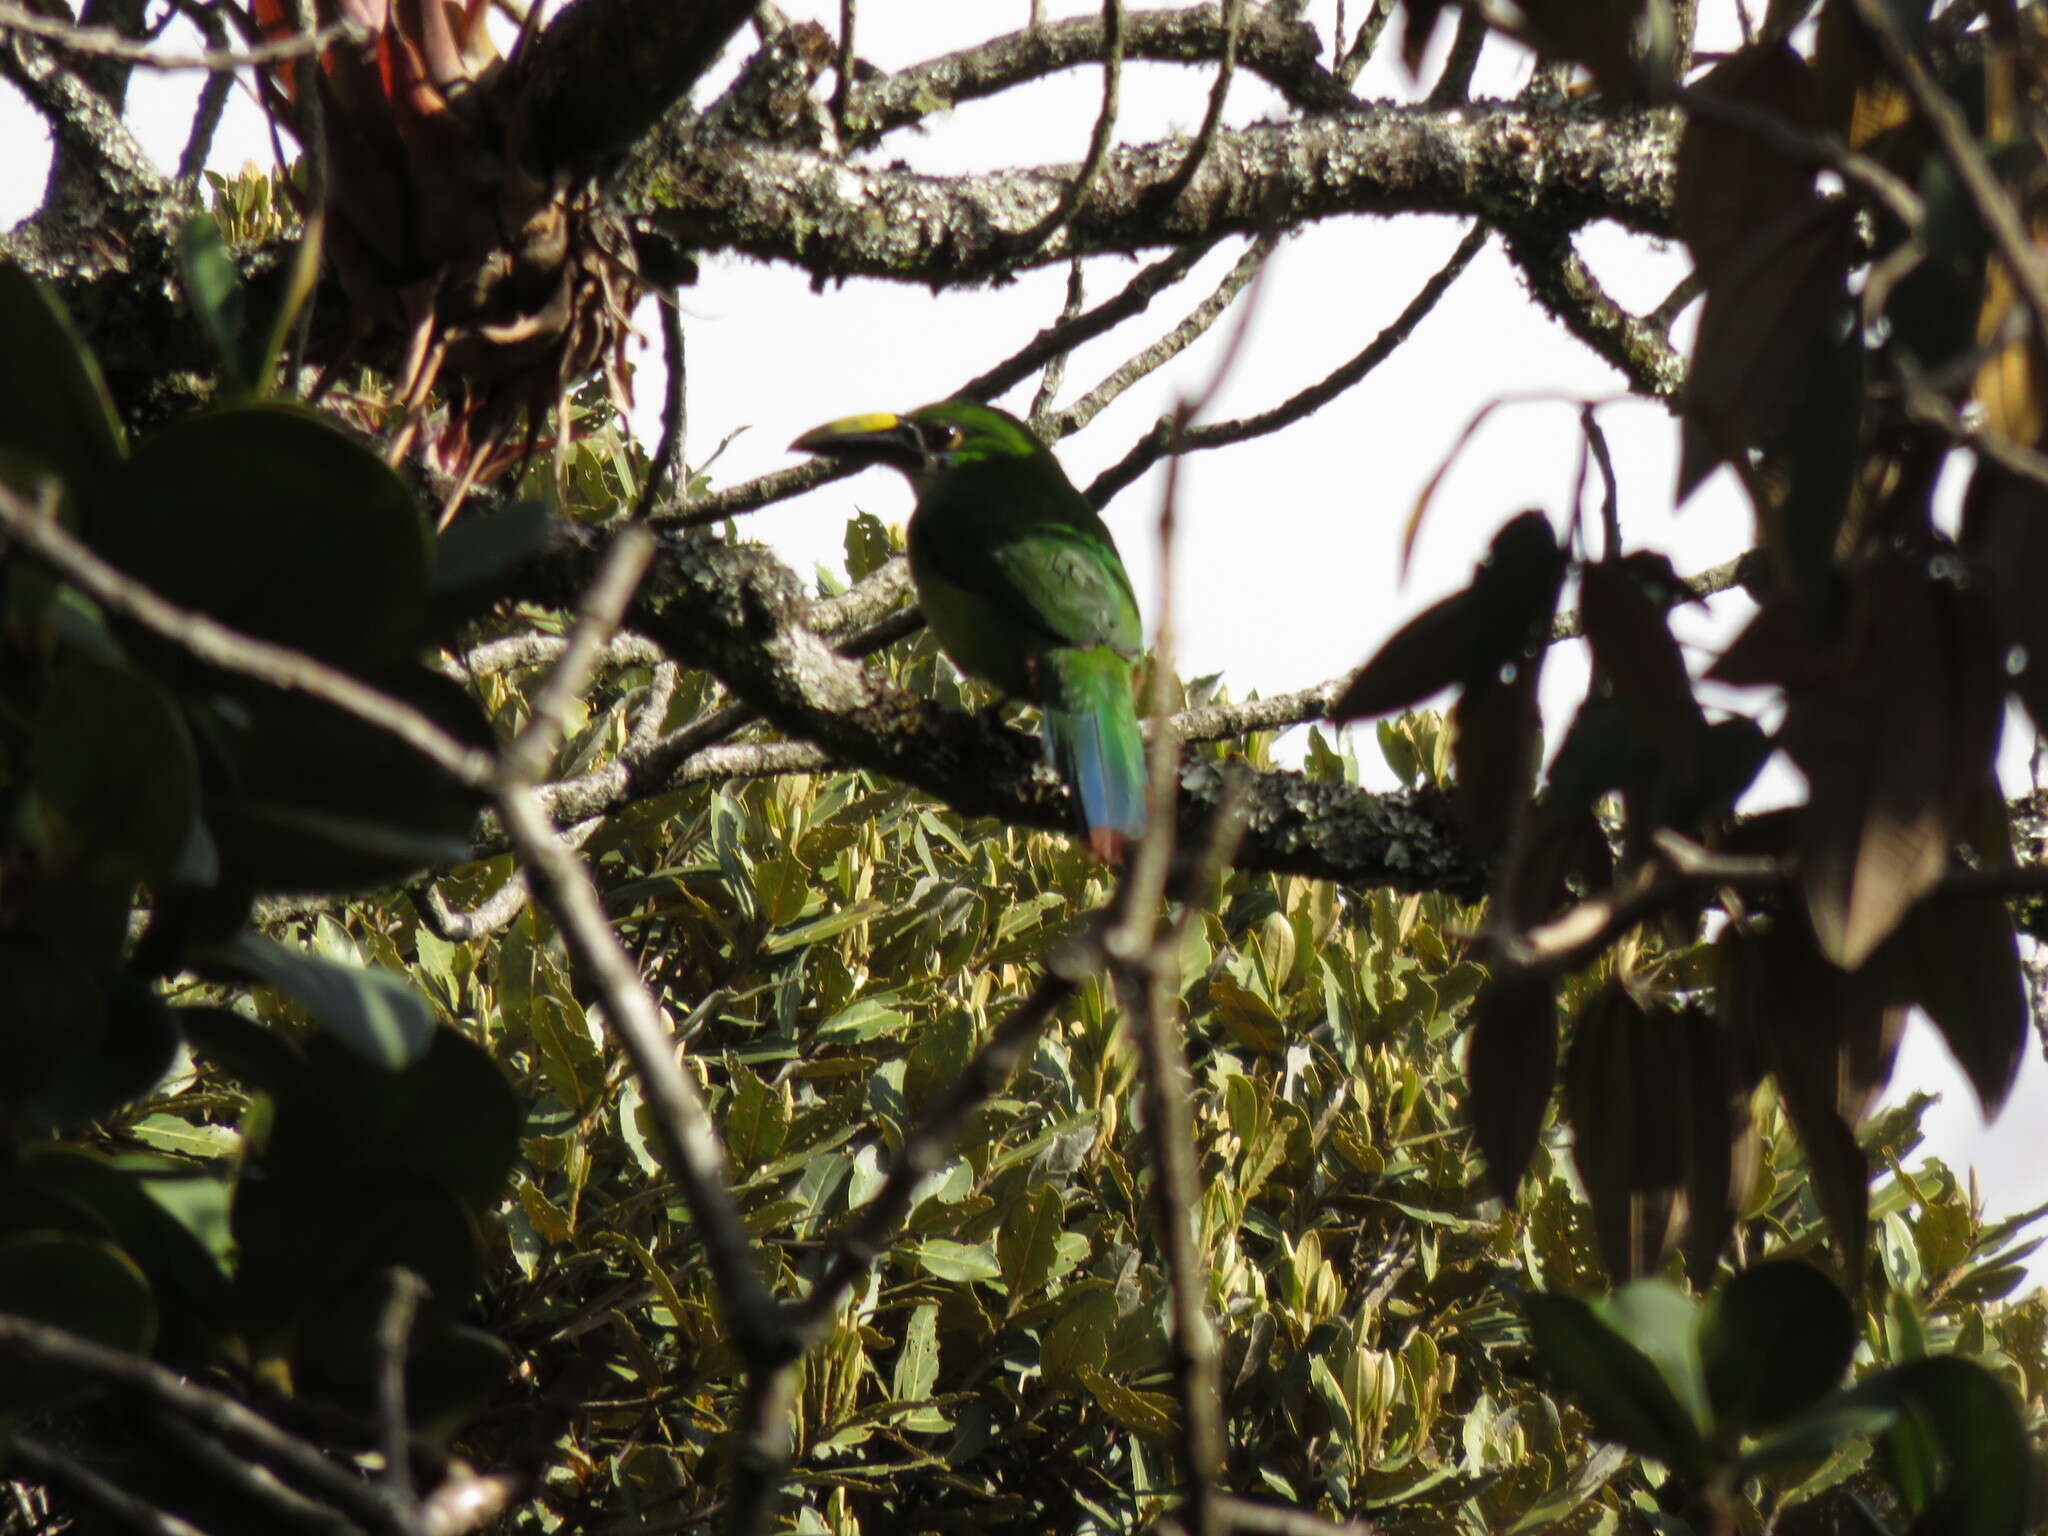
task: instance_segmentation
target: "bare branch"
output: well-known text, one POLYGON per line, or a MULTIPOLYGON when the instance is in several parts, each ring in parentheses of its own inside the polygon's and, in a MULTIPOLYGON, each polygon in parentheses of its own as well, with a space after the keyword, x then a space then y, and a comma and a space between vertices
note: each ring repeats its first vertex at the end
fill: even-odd
POLYGON ((1143 474, 1162 456, 1215 448, 1274 432, 1311 414, 1364 379, 1403 344, 1474 258, 1487 236, 1485 225, 1474 225, 1448 259, 1396 318, 1363 349, 1325 378, 1265 412, 1238 420, 1193 427, 1178 433, 1164 417, 1115 464, 1096 477, 1087 490, 1088 498, 1100 508, 1143 474))

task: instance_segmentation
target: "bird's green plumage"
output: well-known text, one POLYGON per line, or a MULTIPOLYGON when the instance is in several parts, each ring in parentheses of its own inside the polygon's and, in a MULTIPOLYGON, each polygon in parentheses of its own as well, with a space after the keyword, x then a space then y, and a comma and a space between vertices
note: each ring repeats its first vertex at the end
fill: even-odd
POLYGON ((860 417, 827 425, 797 440, 798 448, 892 464, 909 476, 919 495, 908 533, 910 567, 924 614, 944 649, 962 670, 1041 707, 1050 751, 1076 792, 1091 846, 1110 857, 1145 825, 1144 754, 1132 697, 1132 677, 1142 635, 1134 595, 1109 530, 1042 443, 1015 417, 976 402, 945 401, 899 416, 860 417))

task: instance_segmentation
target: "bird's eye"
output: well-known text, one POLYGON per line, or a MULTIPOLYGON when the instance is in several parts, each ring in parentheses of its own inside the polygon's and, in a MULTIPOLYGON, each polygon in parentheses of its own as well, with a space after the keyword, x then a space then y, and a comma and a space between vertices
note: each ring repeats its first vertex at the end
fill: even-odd
POLYGON ((957 449, 962 443, 964 436, 962 429, 957 425, 946 425, 943 430, 940 442, 940 446, 945 450, 957 449))

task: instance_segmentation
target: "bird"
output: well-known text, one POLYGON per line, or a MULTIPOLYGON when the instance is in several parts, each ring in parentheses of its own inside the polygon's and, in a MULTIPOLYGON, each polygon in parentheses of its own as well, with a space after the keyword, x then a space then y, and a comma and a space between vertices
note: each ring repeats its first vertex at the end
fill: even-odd
POLYGON ((947 656, 962 672, 1039 708, 1049 757, 1073 791, 1086 847, 1102 862, 1119 865, 1147 822, 1145 755, 1132 692, 1142 631, 1134 592, 1109 529, 1029 426, 1008 413, 975 401, 951 398, 900 414, 868 414, 829 422, 796 438, 792 450, 898 469, 917 495, 907 534, 909 568, 923 614, 947 656))

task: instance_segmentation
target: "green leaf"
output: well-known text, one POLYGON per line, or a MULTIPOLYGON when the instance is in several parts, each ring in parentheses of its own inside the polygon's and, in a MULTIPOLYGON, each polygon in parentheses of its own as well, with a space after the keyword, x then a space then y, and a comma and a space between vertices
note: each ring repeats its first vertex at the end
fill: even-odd
POLYGON ((176 241, 179 276, 185 297, 221 367, 227 389, 232 393, 247 394, 259 391, 264 381, 251 375, 246 292, 215 219, 203 213, 185 221, 176 241))
POLYGON ((1002 1279, 1015 1306, 1044 1286, 1058 1257, 1058 1242, 1063 1230, 1063 1204, 1057 1189, 1041 1185, 1029 1191, 1008 1209, 996 1241, 1002 1279))
POLYGON ((938 1309, 935 1303, 925 1303, 914 1308, 906 1325, 903 1340, 891 1377, 891 1397, 898 1401, 923 1402, 931 1397, 938 1377, 940 1359, 936 1325, 938 1309))
POLYGON ((53 1130, 85 1125, 144 1095, 164 1079, 173 1066, 181 1039, 175 1014, 145 982, 126 974, 109 977, 104 1031, 95 1039, 80 1040, 55 1071, 24 1103, 27 1118, 40 1127, 53 1130))
POLYGON ((996 1257, 987 1247, 932 1237, 920 1243, 912 1250, 912 1256, 921 1267, 938 1279, 956 1282, 1000 1279, 1001 1267, 996 1257))
MULTIPOLYGON (((387 884, 425 867, 463 862, 469 857, 468 837, 480 803, 477 796, 393 735, 307 696, 250 687, 221 692, 193 715, 210 746, 231 765, 228 782, 208 797, 207 812, 227 870, 260 890, 339 891, 387 884)), ((451 680, 408 666, 375 679, 381 690, 419 709, 457 739, 484 750, 494 744, 487 724, 465 690, 451 680)))
POLYGON ((435 1027, 429 1006, 401 978, 375 967, 355 968, 336 965, 291 950, 261 934, 248 930, 217 951, 218 957, 288 994, 333 1036, 363 1058, 392 1073, 418 1062, 434 1041, 435 1027))
POLYGON ((1534 1342, 1542 1360, 1593 1417, 1602 1434, 1660 1460, 1688 1479, 1699 1480, 1708 1468, 1708 1455, 1698 1419, 1685 1408, 1681 1389, 1668 1380, 1657 1364, 1588 1303, 1565 1295, 1533 1293, 1524 1298, 1534 1342))
POLYGON ((429 591, 437 600, 457 593, 493 597, 512 573, 546 549, 561 521, 543 501, 521 499, 492 514, 459 517, 434 540, 429 591))

